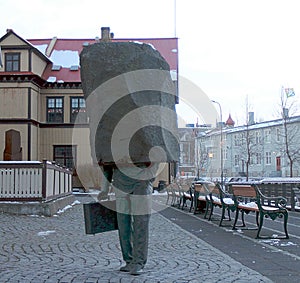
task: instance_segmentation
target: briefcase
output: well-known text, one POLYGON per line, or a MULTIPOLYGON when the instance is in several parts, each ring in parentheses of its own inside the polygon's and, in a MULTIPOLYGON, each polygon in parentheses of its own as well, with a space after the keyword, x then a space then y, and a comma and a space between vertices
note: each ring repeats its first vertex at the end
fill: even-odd
POLYGON ((118 229, 117 221, 116 204, 116 200, 107 200, 107 201, 84 203, 83 206, 84 213, 85 229, 86 234, 95 234, 118 229))

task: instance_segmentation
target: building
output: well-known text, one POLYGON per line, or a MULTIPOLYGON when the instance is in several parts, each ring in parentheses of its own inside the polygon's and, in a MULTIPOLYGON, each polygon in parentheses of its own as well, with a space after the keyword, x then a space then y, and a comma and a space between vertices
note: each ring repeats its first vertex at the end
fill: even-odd
POLYGON ((209 129, 211 129, 211 125, 187 124, 186 123, 186 127, 179 127, 179 137, 180 157, 178 167, 178 173, 182 176, 199 176, 198 168, 199 164, 197 157, 196 148, 197 150, 196 141, 197 141, 196 137, 209 129))
POLYGON ((227 178, 240 176, 257 177, 295 177, 300 176, 300 146, 298 142, 300 135, 300 116, 289 117, 284 110, 285 114, 283 118, 264 122, 255 123, 253 111, 249 113, 249 121, 247 125, 234 127, 234 122, 230 116, 224 125, 222 129, 223 141, 222 145, 223 161, 223 168, 221 168, 221 160, 220 137, 221 133, 220 128, 216 128, 201 134, 196 137, 196 145, 198 149, 198 158, 202 160, 201 165, 199 169, 203 177, 208 177, 214 179, 220 179, 222 170, 225 179, 227 178))
MULTIPOLYGON (((46 39, 25 39, 15 33, 12 29, 8 29, 5 35, 0 38, 1 55, 0 78, 0 149, 2 149, 3 155, 0 160, 6 160, 10 150, 7 145, 11 131, 19 137, 19 145, 14 145, 19 153, 18 157, 25 161, 35 160, 40 161, 47 159, 74 169, 74 175, 78 174, 80 178, 75 180, 75 186, 81 186, 80 181, 86 187, 100 186, 98 168, 91 168, 88 120, 85 109, 85 103, 81 86, 79 59, 79 55, 84 46, 98 42, 101 38, 87 39, 60 39, 55 37, 46 39), (76 118, 76 127, 73 126, 76 118)), ((171 74, 175 84, 177 84, 178 68, 178 43, 177 38, 112 39, 112 41, 135 41, 150 44, 160 52, 170 65, 171 74)), ((107 32, 110 33, 109 28, 102 28, 102 38, 107 32)))

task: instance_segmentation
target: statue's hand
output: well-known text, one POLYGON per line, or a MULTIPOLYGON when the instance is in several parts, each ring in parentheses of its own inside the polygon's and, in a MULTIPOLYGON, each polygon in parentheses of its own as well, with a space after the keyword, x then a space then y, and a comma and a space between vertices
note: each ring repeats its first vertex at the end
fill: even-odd
POLYGON ((99 202, 103 200, 108 199, 108 192, 106 191, 100 191, 98 195, 97 194, 97 198, 99 202))

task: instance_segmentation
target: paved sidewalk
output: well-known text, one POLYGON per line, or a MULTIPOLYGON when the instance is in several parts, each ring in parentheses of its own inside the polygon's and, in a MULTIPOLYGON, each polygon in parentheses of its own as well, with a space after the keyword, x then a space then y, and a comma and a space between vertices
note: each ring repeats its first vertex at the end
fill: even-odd
POLYGON ((76 204, 62 213, 52 217, 26 216, 17 216, 6 214, 0 214, 0 282, 34 282, 38 283, 43 282, 77 283, 86 282, 122 282, 169 283, 174 282, 179 283, 192 282, 272 282, 265 277, 241 264, 157 213, 153 214, 151 218, 151 230, 148 262, 145 268, 145 274, 138 276, 134 276, 117 271, 122 264, 117 231, 108 232, 95 235, 85 235, 84 229, 82 205, 83 202, 89 202, 93 199, 88 196, 77 196, 76 198, 80 204, 76 204))

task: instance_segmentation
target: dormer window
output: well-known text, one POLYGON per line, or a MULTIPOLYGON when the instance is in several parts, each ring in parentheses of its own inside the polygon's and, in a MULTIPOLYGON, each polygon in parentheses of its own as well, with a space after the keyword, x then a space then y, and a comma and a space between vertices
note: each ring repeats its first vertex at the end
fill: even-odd
POLYGON ((16 72, 20 71, 20 53, 5 53, 5 71, 7 72, 18 71, 16 72))

